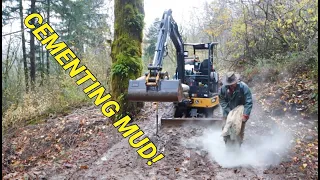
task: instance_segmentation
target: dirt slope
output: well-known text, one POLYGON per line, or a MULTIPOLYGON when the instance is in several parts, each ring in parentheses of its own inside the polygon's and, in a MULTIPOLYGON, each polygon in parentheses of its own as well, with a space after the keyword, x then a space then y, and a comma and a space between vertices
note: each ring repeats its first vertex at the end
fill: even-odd
MULTIPOLYGON (((202 128, 190 126, 185 126, 168 129, 160 129, 159 138, 154 136, 155 130, 154 110, 151 104, 147 102, 145 110, 137 122, 143 131, 156 142, 157 147, 164 153, 165 158, 151 166, 147 166, 147 161, 138 156, 135 149, 130 147, 127 140, 122 137, 111 124, 105 126, 107 119, 102 116, 98 109, 91 107, 79 109, 67 116, 51 118, 44 124, 28 126, 4 138, 3 143, 2 171, 5 179, 21 177, 52 179, 189 179, 307 179, 313 178, 317 179, 318 155, 314 153, 307 154, 299 151, 299 145, 301 150, 305 146, 310 148, 310 152, 316 150, 318 141, 317 132, 313 129, 315 121, 311 120, 302 120, 297 117, 288 116, 276 117, 271 117, 268 113, 264 112, 261 106, 255 98, 254 89, 254 105, 251 116, 246 128, 245 141, 241 153, 226 153, 223 142, 219 135, 220 131, 212 127, 202 128), (290 136, 283 137, 289 133, 290 136)), ((168 108, 168 104, 161 104, 160 115, 168 108)))

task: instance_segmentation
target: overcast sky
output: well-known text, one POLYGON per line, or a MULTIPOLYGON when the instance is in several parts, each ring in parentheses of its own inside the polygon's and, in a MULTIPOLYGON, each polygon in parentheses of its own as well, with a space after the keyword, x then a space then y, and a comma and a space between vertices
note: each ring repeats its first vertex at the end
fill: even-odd
MULTIPOLYGON (((149 29, 148 28, 153 22, 156 18, 161 18, 164 11, 170 9, 172 10, 172 14, 174 19, 180 27, 180 25, 185 25, 191 14, 190 13, 192 9, 198 8, 202 6, 204 2, 209 1, 213 1, 211 0, 144 0, 145 20, 144 18, 145 24, 145 29, 149 29)), ((18 18, 13 24, 13 26, 11 30, 10 25, 8 25, 2 28, 2 35, 6 34, 10 32, 14 32, 20 30, 20 23, 18 18)), ((28 7, 30 3, 26 2, 28 1, 23 1, 24 8, 28 7)), ((2 40, 6 42, 9 36, 2 36, 2 40)), ((2 47, 3 49, 5 45, 7 44, 3 42, 2 47)), ((105 0, 109 2, 111 1, 109 0, 105 0)), ((201 11, 198 12, 201 13, 201 11)), ((111 3, 106 3, 109 4, 111 3)), ((17 35, 19 34, 18 32, 17 35)))
POLYGON ((153 22, 155 18, 161 18, 164 11, 170 9, 172 10, 172 15, 177 24, 184 24, 184 20, 188 19, 190 15, 190 11, 195 8, 198 8, 203 5, 204 1, 205 2, 209 0, 144 0, 145 18, 146 27, 147 27, 153 22))
MULTIPOLYGON (((164 11, 170 9, 172 9, 174 20, 179 24, 183 24, 183 20, 189 19, 188 18, 191 10, 195 8, 198 8, 205 2, 210 0, 144 0, 145 19, 146 27, 148 27, 153 22, 155 18, 161 18, 164 11)), ((10 32, 10 28, 9 26, 5 26, 2 33, 4 34, 10 32)), ((20 27, 19 25, 19 21, 18 21, 13 24, 17 26, 14 26, 13 31, 14 31, 20 27)), ((30 4, 23 0, 24 8, 27 8, 28 4, 30 4)))

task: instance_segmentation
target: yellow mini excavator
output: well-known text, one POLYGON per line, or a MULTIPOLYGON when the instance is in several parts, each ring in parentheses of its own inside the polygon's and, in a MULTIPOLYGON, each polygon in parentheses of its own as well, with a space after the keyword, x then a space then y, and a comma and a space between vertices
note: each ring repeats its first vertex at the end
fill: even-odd
POLYGON ((157 43, 154 57, 152 65, 148 65, 148 72, 142 77, 135 80, 130 80, 128 90, 128 100, 135 102, 172 102, 172 109, 168 109, 172 112, 161 117, 161 126, 168 125, 170 126, 187 122, 196 123, 200 122, 204 124, 217 121, 221 121, 223 117, 215 116, 213 111, 217 108, 220 112, 218 95, 219 87, 219 77, 217 72, 213 67, 213 52, 214 48, 218 43, 214 42, 208 43, 184 43, 179 33, 177 24, 172 17, 172 10, 164 11, 160 25, 157 43), (177 68, 173 79, 169 80, 168 73, 162 71, 163 60, 167 38, 169 35, 176 49, 177 68), (205 56, 203 59, 195 58, 197 51, 205 51, 205 56), (189 57, 189 51, 185 51, 188 48, 193 50, 193 54, 189 57))

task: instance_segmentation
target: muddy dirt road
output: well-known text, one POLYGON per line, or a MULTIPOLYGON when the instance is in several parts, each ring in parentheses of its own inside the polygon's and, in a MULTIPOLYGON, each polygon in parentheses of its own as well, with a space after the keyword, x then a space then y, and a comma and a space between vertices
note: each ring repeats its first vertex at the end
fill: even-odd
MULTIPOLYGON (((53 127, 57 128, 61 126, 61 130, 56 132, 75 131, 71 123, 83 123, 84 129, 80 129, 79 134, 85 131, 87 139, 82 140, 76 139, 68 148, 62 147, 57 155, 51 159, 47 157, 45 161, 38 161, 35 167, 30 168, 23 172, 13 172, 6 175, 4 179, 10 179, 14 177, 22 177, 50 179, 149 179, 274 179, 304 179, 308 177, 317 178, 317 174, 309 174, 301 169, 299 164, 292 166, 292 159, 295 155, 292 150, 299 137, 303 142, 303 138, 311 133, 315 133, 313 129, 315 121, 310 120, 302 122, 299 118, 291 116, 273 117, 268 113, 264 112, 261 106, 256 99, 253 90, 254 100, 254 105, 251 116, 246 127, 244 143, 240 152, 227 152, 220 136, 221 129, 213 127, 203 128, 187 125, 181 127, 160 129, 159 137, 154 136, 156 124, 154 110, 151 103, 147 103, 144 111, 136 122, 148 137, 152 139, 165 157, 151 166, 146 165, 147 161, 143 159, 136 153, 136 149, 131 148, 128 143, 128 139, 124 139, 111 124, 105 125, 107 121, 95 107, 82 108, 64 117, 54 118, 50 120, 53 127)), ((48 126, 48 122, 39 127, 30 128, 33 132, 40 131, 44 126, 48 126)), ((168 106, 168 104, 160 104, 160 117, 168 106)), ((318 142, 317 137, 313 137, 312 142, 318 142)), ((47 131, 42 131, 42 136, 46 136, 47 131)), ((315 160, 317 165, 317 156, 315 160)), ((17 137, 22 136, 20 133, 17 137)))

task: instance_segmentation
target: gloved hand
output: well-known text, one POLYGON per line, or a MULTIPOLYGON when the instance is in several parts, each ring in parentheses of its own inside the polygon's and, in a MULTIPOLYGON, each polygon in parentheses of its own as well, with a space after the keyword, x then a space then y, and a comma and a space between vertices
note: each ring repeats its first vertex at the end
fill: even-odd
POLYGON ((243 114, 242 121, 242 122, 246 122, 249 118, 249 115, 247 115, 243 114))

